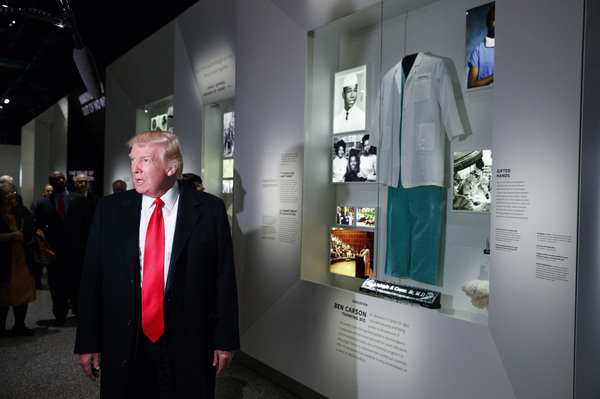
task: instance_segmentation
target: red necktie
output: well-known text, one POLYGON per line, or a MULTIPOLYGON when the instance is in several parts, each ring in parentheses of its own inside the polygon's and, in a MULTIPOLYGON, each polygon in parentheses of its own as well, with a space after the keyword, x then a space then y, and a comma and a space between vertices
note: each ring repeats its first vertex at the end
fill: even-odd
POLYGON ((62 194, 59 194, 58 197, 58 209, 59 217, 63 220, 65 220, 66 216, 64 203, 62 194))
POLYGON ((164 318, 163 307, 164 285, 164 260, 165 238, 162 210, 164 203, 159 197, 154 201, 155 209, 151 216, 148 226, 145 243, 143 272, 142 289, 142 325, 144 333, 152 342, 156 342, 160 338, 164 331, 164 318))

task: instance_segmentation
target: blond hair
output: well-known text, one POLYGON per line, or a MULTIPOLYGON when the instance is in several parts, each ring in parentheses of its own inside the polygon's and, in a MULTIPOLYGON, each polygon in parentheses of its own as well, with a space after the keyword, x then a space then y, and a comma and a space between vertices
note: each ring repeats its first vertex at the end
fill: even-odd
POLYGON ((161 147, 164 151, 165 160, 169 162, 177 162, 177 167, 176 178, 180 179, 182 174, 183 166, 183 159, 181 154, 179 141, 176 135, 167 131, 145 131, 131 138, 127 143, 130 148, 134 146, 156 146, 161 147))

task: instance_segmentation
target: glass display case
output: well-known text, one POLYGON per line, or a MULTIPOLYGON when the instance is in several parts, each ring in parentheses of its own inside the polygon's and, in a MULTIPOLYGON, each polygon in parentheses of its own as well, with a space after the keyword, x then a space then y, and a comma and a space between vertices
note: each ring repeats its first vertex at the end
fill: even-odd
POLYGON ((204 108, 203 133, 202 176, 203 184, 207 191, 219 197, 225 202, 230 224, 232 226, 234 179, 235 135, 235 122, 234 99, 230 98, 206 104, 204 108))
MULTIPOLYGON (((488 281, 492 154, 491 149, 493 86, 466 89, 468 74, 467 9, 451 10, 446 28, 438 13, 427 14, 434 1, 423 2, 416 6, 413 2, 385 1, 308 32, 308 55, 306 97, 306 132, 303 209, 302 279, 357 292, 367 280, 410 286, 440 292, 441 312, 476 322, 487 323, 487 311, 479 298, 472 303, 472 285, 485 286, 488 281), (461 27, 451 22, 461 20, 461 27)), ((477 8, 479 15, 486 4, 477 8)))

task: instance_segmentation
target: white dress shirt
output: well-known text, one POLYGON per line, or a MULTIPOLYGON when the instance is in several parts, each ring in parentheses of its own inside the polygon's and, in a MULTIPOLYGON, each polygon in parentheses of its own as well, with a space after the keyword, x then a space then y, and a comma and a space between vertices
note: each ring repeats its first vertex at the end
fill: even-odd
MULTIPOLYGON (((176 181, 172 188, 160 198, 165 203, 162 210, 165 230, 165 244, 164 279, 164 283, 166 283, 170 267, 170 263, 177 215, 179 195, 179 187, 176 181)), ((143 268, 145 241, 149 220, 155 208, 154 202, 156 198, 142 196, 142 203, 140 224, 139 233, 139 248, 140 270, 141 280, 143 280, 143 268)))
POLYGON ((342 109, 334 119, 334 125, 333 132, 338 133, 365 130, 366 113, 355 105, 348 110, 342 109))
POLYGON ((420 52, 417 56, 405 82, 404 93, 402 93, 402 61, 393 67, 383 78, 380 97, 377 101, 381 103, 381 131, 379 125, 379 118, 373 118, 373 133, 371 137, 371 144, 378 148, 380 158, 378 172, 379 182, 394 187, 399 187, 399 177, 404 188, 431 185, 443 187, 445 144, 444 129, 449 140, 451 140, 465 133, 458 112, 451 78, 445 59, 420 52), (401 110, 402 94, 404 98, 401 110))

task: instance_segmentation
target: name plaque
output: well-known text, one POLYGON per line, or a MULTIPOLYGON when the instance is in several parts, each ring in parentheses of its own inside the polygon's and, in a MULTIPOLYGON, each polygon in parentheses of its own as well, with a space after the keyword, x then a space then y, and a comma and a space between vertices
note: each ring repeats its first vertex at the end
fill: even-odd
POLYGON ((372 278, 367 278, 360 288, 360 291, 384 295, 384 296, 395 299, 406 300, 412 303, 417 303, 424 307, 435 309, 439 309, 441 305, 440 301, 441 293, 436 291, 424 289, 423 288, 376 280, 372 278))

